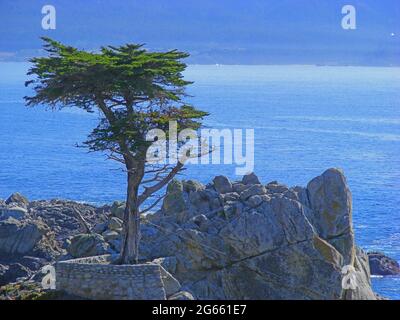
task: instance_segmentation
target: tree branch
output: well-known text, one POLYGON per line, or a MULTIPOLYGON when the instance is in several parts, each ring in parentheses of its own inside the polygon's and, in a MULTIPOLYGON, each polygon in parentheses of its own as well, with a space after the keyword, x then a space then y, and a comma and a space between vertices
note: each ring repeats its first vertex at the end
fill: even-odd
POLYGON ((125 164, 125 160, 122 158, 116 157, 118 156, 111 155, 107 155, 107 158, 111 160, 113 160, 119 162, 123 164, 125 164))
POLYGON ((96 102, 100 109, 103 113, 110 124, 115 123, 113 122, 117 120, 116 119, 114 113, 110 110, 106 104, 103 99, 98 98, 97 100, 96 98, 96 102))
POLYGON ((144 187, 145 191, 139 196, 138 201, 139 205, 143 203, 147 198, 158 191, 162 188, 171 180, 172 180, 175 175, 182 169, 184 165, 180 162, 178 162, 174 168, 170 171, 168 175, 164 177, 161 181, 154 185, 149 187, 144 187))
POLYGON ((159 197, 158 198, 154 203, 145 209, 140 212, 140 214, 146 213, 147 212, 154 208, 162 199, 164 199, 167 194, 166 192, 165 194, 159 197))
POLYGON ((161 172, 165 172, 168 168, 169 167, 171 166, 169 165, 165 165, 162 167, 157 169, 147 170, 146 169, 145 174, 154 173, 161 172))

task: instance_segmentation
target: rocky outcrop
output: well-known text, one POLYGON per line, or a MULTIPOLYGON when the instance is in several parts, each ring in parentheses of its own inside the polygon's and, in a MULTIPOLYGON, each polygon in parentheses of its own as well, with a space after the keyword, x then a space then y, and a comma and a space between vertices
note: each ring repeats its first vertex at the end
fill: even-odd
POLYGON ((168 192, 161 210, 145 217, 142 229, 141 251, 143 259, 166 258, 174 257, 173 276, 198 299, 376 299, 371 289, 367 255, 355 246, 351 216, 352 212, 351 195, 343 173, 337 169, 330 169, 310 182, 306 188, 290 188, 275 181, 263 186, 254 174, 247 176, 240 182, 232 182, 224 177, 218 177, 208 186, 190 183, 189 189, 186 181, 173 181, 168 188, 168 192), (342 271, 344 266, 350 266, 353 273, 351 288, 342 286, 343 276, 342 271))
MULTIPOLYGON (((73 237, 83 231, 81 222, 77 218, 76 211, 80 212, 90 229, 104 221, 109 221, 105 213, 109 208, 96 208, 92 206, 68 201, 57 200, 45 201, 30 201, 20 193, 14 193, 5 201, 0 201, 0 265, 0 281, 1 285, 15 281, 19 278, 30 277, 44 265, 51 263, 65 255, 73 237)), ((101 250, 90 250, 83 246, 79 251, 84 254, 106 253, 101 250)), ((108 244, 104 242, 104 246, 108 248, 108 244)), ((71 257, 66 254, 65 258, 71 257)))
MULTIPOLYGON (((193 180, 180 181, 174 180, 167 186, 167 193, 159 211, 142 217, 140 250, 142 263, 151 261, 163 267, 162 282, 170 300, 201 299, 376 299, 375 295, 371 289, 369 263, 372 259, 355 245, 352 223, 352 198, 343 171, 336 169, 329 169, 304 187, 289 187, 276 181, 263 185, 254 173, 245 176, 239 181, 230 181, 227 177, 217 176, 207 186, 193 180)), ((5 247, 15 260, 0 263, 0 278, 12 274, 10 266, 15 266, 15 279, 23 273, 17 263, 27 269, 26 277, 49 261, 117 253, 121 244, 122 220, 125 207, 124 202, 115 202, 111 205, 98 208, 89 205, 60 200, 25 202, 15 195, 9 204, 0 201, 0 248, 5 247), (30 232, 32 236, 29 243, 16 246, 12 240, 30 232), (77 209, 90 230, 83 228, 81 219, 76 218, 77 209), (45 254, 45 259, 35 260, 39 251, 45 254)))
POLYGON ((5 220, 0 221, 0 254, 5 255, 23 255, 28 253, 32 251, 37 244, 41 239, 44 234, 48 231, 47 226, 42 223, 38 221, 19 221, 13 218, 14 217, 10 217, 5 220))
POLYGON ((399 263, 395 260, 391 258, 380 252, 369 252, 368 254, 369 264, 372 276, 373 275, 379 275, 383 276, 392 275, 400 275, 400 267, 399 263))
POLYGON ((5 201, 5 204, 9 205, 14 204, 18 206, 23 206, 21 207, 27 208, 29 204, 29 200, 25 197, 19 193, 18 192, 13 194, 5 201))
POLYGON ((77 210, 84 219, 90 229, 93 229, 95 225, 108 221, 109 207, 101 207, 99 208, 86 204, 63 200, 54 199, 49 201, 45 200, 30 202, 28 207, 30 219, 40 219, 54 232, 56 240, 58 241, 61 246, 64 246, 64 242, 76 235, 86 231, 77 217, 77 210))

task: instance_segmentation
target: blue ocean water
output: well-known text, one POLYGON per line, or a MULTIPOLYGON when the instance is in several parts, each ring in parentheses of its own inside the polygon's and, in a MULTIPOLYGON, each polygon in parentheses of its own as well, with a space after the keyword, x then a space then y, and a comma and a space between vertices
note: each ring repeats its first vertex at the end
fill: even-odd
MULTIPOLYGON (((366 250, 381 250, 400 261, 400 68, 287 66, 190 66, 185 74, 188 80, 196 81, 189 90, 191 103, 212 114, 205 121, 206 126, 220 128, 255 128, 255 171, 264 183, 277 179, 289 185, 303 185, 329 167, 339 167, 344 170, 353 194, 355 232, 358 244, 366 250)), ((4 198, 17 190, 32 199, 64 198, 95 203, 104 203, 124 198, 125 178, 119 166, 105 159, 105 155, 90 153, 75 147, 76 143, 82 142, 96 123, 98 116, 72 109, 59 112, 46 111, 42 108, 26 108, 21 97, 31 93, 23 85, 28 64, 23 63, 0 63, 0 198, 4 198)), ((197 179, 207 183, 215 174, 225 174, 235 180, 235 165, 209 165, 205 166, 190 166, 183 177, 197 179)), ((400 277, 373 278, 374 289, 381 295, 400 300, 400 277)))

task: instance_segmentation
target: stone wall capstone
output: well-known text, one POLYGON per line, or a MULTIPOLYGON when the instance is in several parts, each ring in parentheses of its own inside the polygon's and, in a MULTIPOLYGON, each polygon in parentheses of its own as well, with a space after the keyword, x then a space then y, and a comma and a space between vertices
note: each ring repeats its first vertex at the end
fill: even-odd
POLYGON ((161 276, 160 266, 156 264, 120 265, 113 265, 109 264, 111 255, 105 255, 103 256, 91 257, 58 262, 55 267, 56 273, 56 286, 57 290, 61 290, 73 295, 88 299, 101 300, 165 300, 166 296, 161 276))

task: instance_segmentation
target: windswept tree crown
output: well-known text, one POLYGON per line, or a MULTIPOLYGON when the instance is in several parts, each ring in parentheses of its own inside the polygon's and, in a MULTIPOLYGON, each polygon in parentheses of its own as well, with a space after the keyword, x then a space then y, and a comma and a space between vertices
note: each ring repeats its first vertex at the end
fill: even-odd
POLYGON ((44 48, 48 53, 47 57, 32 58, 33 67, 29 70, 28 75, 34 75, 34 79, 26 82, 26 86, 32 86, 36 94, 31 97, 25 97, 28 106, 44 104, 53 108, 61 108, 75 106, 90 112, 100 109, 104 115, 98 126, 92 133, 86 143, 92 151, 112 149, 118 149, 118 143, 122 139, 127 141, 131 152, 137 148, 148 145, 144 139, 144 133, 153 128, 158 128, 167 131, 169 120, 176 120, 180 129, 187 128, 197 129, 201 124, 195 120, 203 117, 208 114, 197 110, 192 106, 183 102, 186 86, 192 83, 184 80, 182 73, 187 65, 180 60, 189 57, 187 53, 174 50, 166 52, 150 52, 144 49, 143 45, 129 44, 118 47, 102 47, 99 52, 89 52, 65 45, 48 38, 42 38, 45 43, 44 48))

